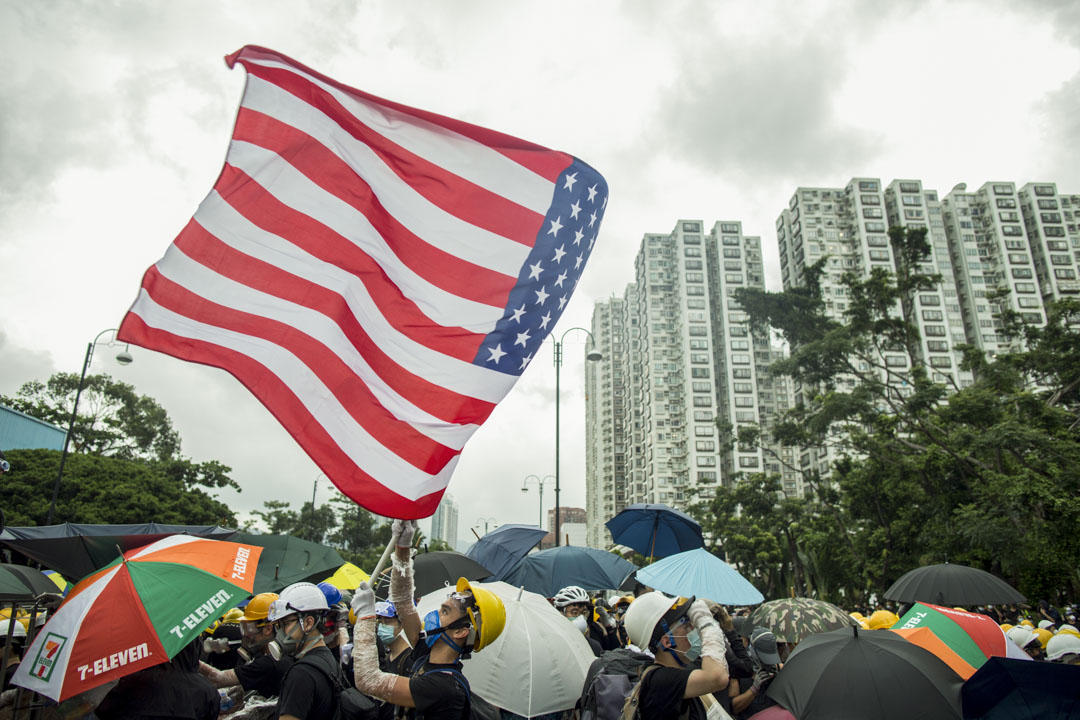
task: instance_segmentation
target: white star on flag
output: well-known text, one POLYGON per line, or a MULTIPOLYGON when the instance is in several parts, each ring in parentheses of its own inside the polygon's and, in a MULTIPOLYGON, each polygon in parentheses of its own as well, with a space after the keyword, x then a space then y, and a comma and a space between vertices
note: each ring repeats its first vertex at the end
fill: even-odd
MULTIPOLYGON (((547 233, 556 237, 559 230, 563 227, 560 222, 561 217, 551 220, 551 227, 547 233)), ((595 219, 595 213, 592 218, 595 219)), ((590 222, 590 227, 592 226, 592 222, 590 222)))
POLYGON ((535 291, 537 298, 536 304, 543 305, 549 296, 546 292, 544 287, 540 287, 542 289, 535 291))
POLYGON ((497 364, 501 358, 507 354, 501 350, 501 344, 497 344, 494 348, 489 349, 490 355, 488 362, 494 361, 497 364))

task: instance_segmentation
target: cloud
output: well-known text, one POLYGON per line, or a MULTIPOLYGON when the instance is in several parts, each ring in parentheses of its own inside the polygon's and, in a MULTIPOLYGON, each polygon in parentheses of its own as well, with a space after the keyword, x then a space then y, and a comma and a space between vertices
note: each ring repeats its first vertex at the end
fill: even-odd
POLYGON ((25 382, 33 380, 45 381, 56 369, 51 353, 21 347, 12 342, 4 331, 0 329, 0 394, 14 395, 25 382))

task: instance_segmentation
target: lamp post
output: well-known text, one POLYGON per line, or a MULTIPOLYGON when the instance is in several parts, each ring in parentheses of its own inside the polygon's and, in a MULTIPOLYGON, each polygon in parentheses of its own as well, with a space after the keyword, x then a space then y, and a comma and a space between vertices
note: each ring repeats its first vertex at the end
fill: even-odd
POLYGON ((309 525, 309 537, 313 542, 315 541, 314 532, 315 510, 315 499, 318 479, 324 476, 324 473, 320 473, 315 479, 313 483, 313 487, 309 525))
POLYGON ((545 481, 549 479, 554 479, 554 476, 548 475, 542 479, 536 475, 533 474, 526 477, 523 482, 522 491, 525 494, 528 490, 528 484, 530 480, 534 481, 538 484, 539 494, 539 506, 540 518, 539 527, 543 529, 543 490, 545 481))
MULTIPOLYGON (((590 339, 590 345, 595 345, 595 339, 590 331, 581 327, 573 327, 566 330, 555 344, 554 349, 554 363, 556 375, 555 415, 555 547, 560 546, 560 527, 561 523, 560 510, 560 373, 562 362, 562 345, 566 335, 573 331, 578 330, 586 333, 590 339)), ((598 361, 603 359, 603 355, 594 349, 586 354, 586 361, 598 361)))
MULTIPOLYGON (((107 344, 111 346, 115 343, 115 337, 116 329, 108 329, 99 333, 88 346, 72 410, 59 464, 58 473, 53 487, 52 496, 47 516, 46 525, 52 524, 71 437, 77 416, 77 410, 86 376, 92 360, 94 349, 103 335, 113 333, 113 338, 107 344)), ((128 351, 128 345, 124 344, 124 348, 116 356, 116 360, 120 365, 125 366, 133 362, 133 357, 128 351)))
POLYGON ((476 524, 478 528, 482 522, 484 526, 485 530, 485 536, 489 530, 489 524, 496 522, 496 518, 492 517, 490 518, 478 518, 476 524))

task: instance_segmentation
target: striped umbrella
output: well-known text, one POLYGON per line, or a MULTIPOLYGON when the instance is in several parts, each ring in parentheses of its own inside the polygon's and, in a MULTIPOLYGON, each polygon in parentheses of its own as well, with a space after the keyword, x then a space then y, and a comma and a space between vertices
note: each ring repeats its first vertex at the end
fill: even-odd
POLYGON ((122 556, 111 564, 87 576, 72 588, 66 599, 28 648, 11 682, 59 701, 145 668, 168 661, 224 613, 252 592, 255 572, 261 548, 176 534, 122 556))
POLYGON ((920 602, 915 604, 890 631, 895 633, 935 654, 965 680, 969 678, 992 656, 1026 659, 1017 646, 1008 639, 995 621, 988 616, 920 602))

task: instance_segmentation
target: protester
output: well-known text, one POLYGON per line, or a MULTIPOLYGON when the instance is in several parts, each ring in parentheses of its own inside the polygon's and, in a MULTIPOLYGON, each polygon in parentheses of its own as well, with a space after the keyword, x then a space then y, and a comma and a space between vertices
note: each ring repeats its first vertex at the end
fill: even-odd
POLYGON ((121 679, 96 708, 95 715, 101 720, 159 720, 163 718, 174 718, 178 720, 212 720, 219 715, 220 695, 198 671, 201 637, 185 646, 171 661, 144 669, 121 679))
MULTIPOLYGON (((363 582, 354 594, 352 609, 356 616, 353 647, 355 686, 365 694, 407 709, 406 718, 461 720, 471 707, 471 691, 462 671, 461 661, 490 644, 501 634, 505 620, 505 610, 501 600, 492 592, 461 578, 437 610, 431 612, 424 619, 424 643, 417 643, 411 675, 407 677, 385 672, 379 666, 375 642, 377 619, 374 592, 363 582)), ((419 620, 412 602, 414 593, 411 545, 416 526, 413 521, 395 520, 391 530, 396 543, 390 587, 390 596, 404 631, 411 634, 419 620)))
POLYGON ((1062 617, 1060 613, 1055 607, 1051 606, 1047 600, 1044 599, 1039 601, 1039 618, 1048 621, 1054 626, 1062 625, 1062 617))
POLYGON ((26 630, 22 623, 18 620, 2 619, 0 623, 0 654, 7 653, 7 668, 2 679, 2 685, 0 685, 0 691, 9 687, 11 677, 18 668, 21 660, 21 655, 26 639, 26 630), (12 633, 11 645, 7 647, 7 639, 9 632, 12 633), (14 629, 10 629, 13 621, 14 629))
POLYGON ((752 677, 754 671, 752 659, 745 644, 736 630, 734 621, 725 607, 711 601, 705 601, 725 636, 728 647, 725 658, 731 678, 752 677))
POLYGON ((616 627, 615 634, 619 647, 626 647, 630 642, 626 633, 624 619, 625 613, 635 598, 631 594, 617 598, 612 604, 612 609, 616 622, 616 627))
POLYGON ((199 670, 215 688, 226 688, 239 685, 245 693, 254 691, 264 698, 279 697, 282 679, 293 663, 293 657, 281 654, 281 649, 274 640, 275 631, 268 617, 270 606, 280 597, 275 593, 259 593, 249 601, 240 620, 242 639, 240 654, 247 657, 249 661, 230 670, 220 671, 205 663, 200 664, 199 670))
POLYGON ((656 661, 644 670, 637 691, 637 715, 642 718, 663 720, 683 717, 698 720, 706 718, 706 701, 711 705, 718 702, 712 694, 727 688, 729 677, 725 657, 728 643, 705 602, 669 597, 655 590, 637 598, 627 611, 625 618, 626 629, 632 643, 653 653, 656 661), (696 670, 692 665, 700 656, 701 668, 696 670))
POLYGON ((1080 636, 1070 633, 1063 633, 1058 634, 1051 638, 1046 647, 1047 659, 1050 661, 1065 664, 1080 665, 1080 636))
POLYGON ((300 720, 330 720, 335 710, 335 678, 340 679, 340 665, 325 645, 321 626, 329 609, 323 592, 312 583, 302 582, 287 586, 270 606, 268 618, 275 627, 275 640, 284 654, 296 660, 283 676, 277 709, 278 717, 283 719, 296 718, 300 720))
POLYGON ((329 610, 325 617, 321 628, 325 644, 339 663, 342 661, 341 650, 349 641, 348 624, 349 607, 342 604, 342 592, 335 586, 325 581, 318 584, 318 587, 326 599, 329 610))
POLYGON ((1011 628, 1006 634, 1008 638, 1027 653, 1033 659, 1038 660, 1042 659, 1043 653, 1043 647, 1039 640, 1039 636, 1032 630, 1022 625, 1011 628))
POLYGON ((605 630, 592 620, 593 607, 587 592, 579 586, 568 586, 561 589, 552 600, 554 607, 577 627, 583 634, 588 642, 594 655, 598 658, 605 649, 614 649, 614 647, 605 648, 605 643, 609 643, 605 630))
POLYGON ((764 693, 782 667, 782 663, 775 635, 764 627, 755 627, 751 634, 749 649, 754 671, 752 677, 733 678, 729 686, 733 714, 739 719, 748 718, 760 711, 777 703, 764 693))

